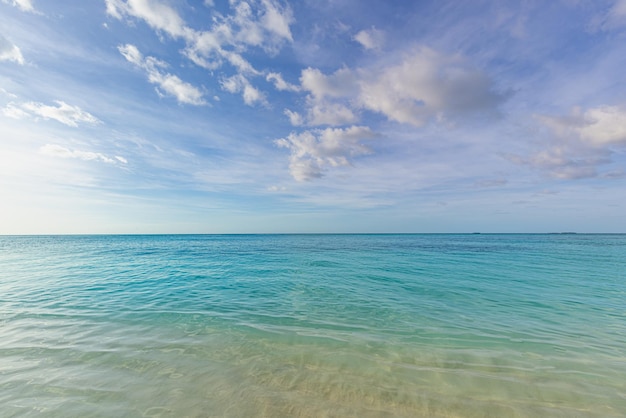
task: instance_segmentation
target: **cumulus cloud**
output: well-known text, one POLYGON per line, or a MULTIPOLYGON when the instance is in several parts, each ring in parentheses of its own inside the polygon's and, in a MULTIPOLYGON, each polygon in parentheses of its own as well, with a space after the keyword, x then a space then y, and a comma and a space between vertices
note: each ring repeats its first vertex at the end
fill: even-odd
POLYGON ((40 153, 45 155, 62 158, 68 158, 79 159, 85 161, 99 161, 111 164, 119 163, 126 164, 127 160, 120 156, 115 156, 112 158, 100 153, 90 151, 74 150, 55 144, 46 144, 40 148, 40 153))
POLYGON ((3 109, 3 114, 11 118, 20 119, 33 116, 37 117, 41 117, 45 119, 52 119, 71 127, 77 127, 79 123, 85 123, 94 125, 101 123, 96 117, 76 106, 70 105, 62 101, 55 101, 56 105, 47 105, 43 103, 33 102, 27 102, 19 104, 11 102, 3 109))
POLYGON ((384 44, 385 38, 385 33, 381 30, 379 30, 373 27, 368 30, 362 30, 354 36, 354 40, 361 44, 365 49, 372 50, 380 50, 384 44))
MULTIPOLYGON (((303 69, 300 79, 302 90, 308 92, 306 103, 306 117, 297 119, 302 123, 310 126, 327 125, 335 126, 352 124, 357 122, 358 118, 352 108, 353 98, 357 96, 359 91, 358 78, 354 72, 346 68, 342 68, 329 75, 323 74, 320 70, 312 68, 303 69)), ((291 123, 295 125, 294 119, 290 116, 291 123)))
POLYGON ((523 164, 547 173, 551 177, 562 179, 576 179, 596 177, 613 178, 619 177, 614 170, 604 174, 600 167, 608 165, 612 162, 611 157, 617 148, 626 146, 626 110, 617 106, 601 106, 584 110, 580 108, 574 108, 569 115, 561 116, 538 115, 537 119, 550 130, 552 136, 543 149, 537 151, 526 157, 515 155, 505 156, 511 161, 517 164, 523 164))
MULTIPOLYGON (((321 70, 309 67, 301 71, 300 89, 307 94, 303 113, 289 108, 284 112, 293 126, 333 126, 337 127, 355 125, 364 111, 370 111, 384 115, 389 120, 420 127, 431 121, 454 119, 477 113, 487 114, 496 112, 499 105, 508 97, 508 93, 497 92, 491 79, 483 72, 472 67, 464 57, 444 55, 428 48, 419 48, 404 56, 401 60, 386 66, 352 69, 344 67, 325 75, 321 70)), ((349 158, 370 151, 358 140, 372 137, 373 133, 367 128, 353 126, 349 128, 328 128, 324 130, 308 130, 301 133, 294 133, 275 142, 281 147, 290 148, 290 172, 295 179, 302 181, 320 177, 328 167, 349 165, 349 158)))
POLYGON ((276 145, 290 150, 290 162, 289 167, 291 175, 298 181, 306 181, 321 177, 328 168, 332 167, 349 166, 351 158, 370 153, 370 149, 360 142, 378 137, 370 128, 361 126, 353 126, 346 128, 331 128, 305 131, 300 133, 291 133, 288 137, 275 140, 276 145))
POLYGON ((330 75, 325 75, 318 69, 308 68, 302 71, 300 79, 301 83, 303 89, 311 93, 312 96, 317 99, 322 99, 326 97, 336 98, 349 97, 353 96, 359 92, 359 81, 355 73, 347 68, 343 68, 330 75))
MULTIPOLYGON (((431 120, 452 119, 471 114, 495 112, 499 104, 506 100, 509 94, 497 92, 491 79, 484 73, 474 68, 462 57, 445 55, 428 48, 421 48, 407 55, 398 63, 380 68, 370 69, 366 68, 354 70, 343 68, 329 75, 323 74, 319 69, 309 68, 303 70, 300 78, 302 89, 310 93, 307 103, 310 113, 314 114, 324 101, 339 104, 345 108, 354 110, 363 109, 382 114, 390 120, 420 127, 431 120)), ((311 125, 317 121, 326 123, 325 118, 308 118, 311 125)))
POLYGON ((580 140, 590 144, 599 146, 613 144, 626 144, 626 110, 616 106, 600 106, 602 107, 591 108, 584 111, 579 108, 575 108, 570 115, 564 116, 538 116, 538 118, 556 134, 560 137, 567 137, 576 140, 580 140))
POLYGON ((240 74, 238 74, 221 80, 221 88, 231 93, 241 93, 245 104, 252 106, 257 103, 266 103, 264 94, 250 84, 247 78, 240 74))
POLYGON ((356 114, 351 109, 344 105, 337 103, 332 103, 316 101, 308 106, 307 120, 307 124, 314 126, 321 125, 329 125, 333 126, 348 125, 357 122, 358 118, 356 114))
POLYGON ((32 3, 32 0, 3 0, 4 3, 13 5, 13 6, 17 7, 23 11, 30 12, 35 12, 35 10, 32 3))
POLYGON ((11 42, 0 33, 0 61, 9 61, 17 63, 23 65, 25 61, 19 48, 11 42))
POLYGON ((157 92, 161 95, 167 95, 175 97, 179 103, 198 105, 207 104, 203 98, 203 93, 197 88, 189 83, 183 81, 177 76, 162 71, 162 69, 168 67, 166 63, 153 57, 148 56, 144 57, 138 49, 134 45, 126 44, 118 47, 119 52, 123 55, 126 60, 138 67, 146 71, 147 76, 150 83, 157 85, 157 92))
POLYGON ((293 126, 299 126, 303 124, 304 124, 304 120, 301 114, 297 112, 293 111, 289 109, 284 109, 284 114, 289 118, 290 122, 293 126))
POLYGON ((507 94, 495 92, 492 81, 486 74, 472 67, 460 56, 447 56, 428 48, 421 48, 404 59, 400 64, 386 68, 381 71, 371 71, 363 75, 360 81, 360 93, 357 100, 364 108, 384 114, 388 119, 420 127, 432 118, 453 117, 471 113, 492 111, 507 98, 507 94))

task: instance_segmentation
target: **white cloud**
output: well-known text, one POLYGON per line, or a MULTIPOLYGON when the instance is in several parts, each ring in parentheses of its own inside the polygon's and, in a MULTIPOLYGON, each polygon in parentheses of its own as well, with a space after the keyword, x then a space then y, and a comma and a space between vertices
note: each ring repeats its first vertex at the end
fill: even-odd
POLYGON ((328 167, 350 166, 350 158, 370 153, 370 149, 361 143, 361 141, 376 138, 377 134, 367 127, 359 126, 353 126, 346 128, 329 128, 322 130, 309 130, 298 134, 292 133, 286 138, 282 138, 274 141, 279 147, 289 149, 291 153, 289 166, 291 175, 298 181, 305 181, 321 177, 328 167))
POLYGON ((144 63, 143 57, 139 50, 135 46, 130 44, 126 44, 118 47, 119 52, 123 55, 126 60, 138 66, 143 67, 144 63))
POLYGON ((293 41, 292 35, 290 29, 290 24, 294 21, 292 16, 291 11, 288 7, 281 7, 277 2, 269 0, 262 0, 265 10, 261 18, 261 23, 263 27, 271 33, 275 34, 280 39, 284 39, 289 41, 293 41))
POLYGON ((284 114, 289 117, 290 123, 294 126, 299 126, 303 124, 304 120, 302 116, 297 112, 292 111, 288 109, 284 109, 284 114))
POLYGON ((175 97, 179 103, 198 105, 207 104, 203 98, 203 93, 197 88, 189 83, 182 81, 178 76, 162 72, 161 68, 167 67, 166 63, 150 56, 144 57, 138 49, 132 44, 118 46, 119 52, 123 55, 125 59, 140 68, 146 71, 149 82, 157 85, 157 92, 162 95, 169 95, 175 97))
POLYGON ((11 61, 23 65, 25 62, 21 52, 19 48, 2 35, 0 33, 0 61, 11 61))
POLYGON ((157 30, 165 32, 175 38, 190 36, 191 30, 187 28, 183 20, 176 11, 166 4, 157 0, 105 0, 106 4, 106 13, 120 20, 123 16, 132 16, 144 20, 148 25, 157 30))
POLYGON ((35 12, 33 5, 31 0, 3 0, 4 3, 13 5, 13 6, 17 7, 23 11, 30 12, 35 12))
POLYGON ((249 2, 234 0, 230 2, 233 14, 224 16, 220 15, 215 16, 211 30, 189 32, 187 40, 187 46, 184 50, 184 54, 197 65, 212 70, 219 68, 226 62, 233 66, 239 73, 261 75, 243 56, 249 47, 258 47, 271 54, 276 53, 285 42, 292 42, 292 37, 289 26, 293 21, 291 10, 286 6, 281 8, 276 1, 258 0, 249 2))
POLYGON ((255 69, 249 62, 238 53, 230 51, 222 51, 222 55, 239 73, 244 74, 260 75, 261 73, 255 69))
MULTIPOLYGON (((364 109, 383 114, 390 120, 420 127, 431 120, 444 120, 448 118, 456 118, 467 114, 495 112, 498 105, 507 98, 508 94, 495 92, 491 79, 484 73, 471 67, 466 60, 458 56, 446 56, 428 48, 421 48, 407 55, 397 64, 380 68, 351 70, 344 67, 329 75, 325 75, 318 69, 308 68, 303 71, 300 79, 302 88, 311 93, 307 102, 309 114, 316 114, 324 100, 339 104, 346 109, 350 108, 353 115, 355 110, 364 109)), ((324 122, 324 118, 310 117, 310 123, 317 121, 324 122)), ((347 122, 352 123, 355 119, 348 117, 347 122)))
POLYGON ((0 94, 4 95, 12 99, 14 99, 18 97, 18 96, 8 91, 3 88, 0 88, 0 94))
MULTIPOLYGON (((276 0, 230 0, 230 6, 234 13, 230 15, 215 15, 211 30, 200 31, 189 28, 176 10, 159 0, 106 0, 106 12, 115 18, 132 17, 143 20, 154 29, 168 33, 172 37, 185 39, 188 43, 185 52, 188 57, 200 65, 217 65, 219 58, 225 58, 226 52, 244 51, 247 46, 258 46, 270 52, 275 52, 284 41, 293 41, 289 25, 294 21, 288 5, 282 6, 276 0), (227 51, 227 46, 232 48, 227 51)), ((212 7, 213 1, 204 4, 212 7)), ((230 59, 235 61, 243 58, 230 59)))
POLYGON ((346 68, 339 69, 334 73, 328 76, 323 74, 319 69, 308 68, 302 71, 300 79, 303 89, 310 92, 315 98, 322 99, 325 97, 349 97, 355 95, 358 91, 358 80, 355 74, 350 70, 346 68))
POLYGON ((416 126, 420 126, 435 118, 459 116, 465 114, 494 111, 507 95, 495 92, 493 84, 487 75, 480 71, 471 67, 463 58, 456 56, 446 56, 428 48, 421 48, 405 58, 400 64, 385 68, 381 71, 368 71, 361 77, 358 101, 364 108, 384 114, 388 119, 416 126))
MULTIPOLYGON (((290 25, 293 21, 291 9, 275 0, 230 0, 231 14, 214 14, 210 30, 196 30, 188 26, 176 10, 159 0, 106 0, 107 14, 118 19, 129 18, 136 18, 144 21, 155 30, 164 32, 176 39, 183 39, 186 44, 182 51, 187 58, 197 65, 212 71, 229 64, 235 71, 236 75, 257 76, 263 73, 254 68, 244 56, 250 47, 260 48, 270 54, 275 54, 285 42, 293 42, 290 25)), ((230 91, 241 92, 245 102, 249 104, 264 101, 264 97, 247 79, 239 89, 226 89, 230 91)), ((163 75, 152 77, 155 81, 163 79, 181 84, 172 77, 163 75)), ((168 93, 186 98, 180 87, 168 93)), ((136 56, 126 56, 129 61, 136 63, 136 56)), ((214 2, 208 1, 204 4, 211 7, 214 2)), ((189 103, 198 104, 197 97, 189 103)), ((186 88, 185 92, 190 93, 192 89, 186 88)))
POLYGON ((385 40, 385 33, 373 27, 368 30, 362 30, 355 35, 354 40, 361 44, 365 49, 372 50, 380 50, 384 44, 385 40))
POLYGON ((221 42, 218 36, 214 33, 206 31, 208 32, 197 33, 194 37, 193 41, 183 50, 183 54, 189 59, 197 65, 208 70, 214 70, 220 68, 224 62, 224 52, 221 46, 221 42))
POLYGON ((295 92, 300 91, 299 86, 289 83, 285 81, 280 73, 271 72, 267 74, 266 79, 269 82, 273 82, 276 89, 280 91, 291 91, 295 92))
POLYGON ((72 150, 56 144, 46 144, 40 148, 40 153, 45 155, 62 158, 68 158, 79 159, 85 161, 99 161, 114 165, 117 161, 125 164, 128 162, 122 157, 116 156, 113 158, 108 157, 104 154, 88 151, 76 150, 72 150))
POLYGON ((55 101, 57 106, 48 105, 36 102, 27 102, 19 104, 9 103, 3 110, 4 115, 16 119, 20 119, 32 116, 37 116, 46 119, 52 119, 69 126, 73 127, 77 127, 79 123, 85 123, 94 125, 101 123, 96 117, 76 106, 70 105, 62 101, 55 101))
POLYGON ((330 125, 335 126, 353 124, 359 119, 350 108, 338 103, 330 103, 317 101, 308 107, 307 124, 312 126, 323 125, 330 125))
POLYGON ((249 1, 237 0, 230 0, 231 6, 235 11, 234 15, 224 17, 216 26, 232 36, 224 39, 232 44, 259 46, 269 52, 275 52, 277 47, 284 41, 293 41, 289 25, 294 21, 289 6, 282 7, 275 0, 253 0, 249 1))
POLYGON ((626 110, 615 106, 601 106, 583 111, 578 108, 574 109, 570 115, 565 117, 539 116, 539 119, 547 126, 552 129, 554 133, 561 137, 567 137, 573 139, 577 139, 593 145, 626 144, 626 110))
MULTIPOLYGON (((151 71, 148 75, 148 80, 152 83, 158 85, 160 89, 164 91, 167 95, 174 96, 178 102, 195 105, 202 105, 206 103, 203 98, 202 92, 192 85, 183 81, 177 76, 169 74, 163 74, 157 71, 151 71)), ((158 88, 157 92, 161 92, 158 88)))
POLYGON ((580 128, 580 135, 583 140, 598 144, 604 144, 617 143, 626 144, 626 111, 617 107, 606 106, 605 107, 589 109, 585 114, 585 118, 586 124, 580 128))
MULTIPOLYGON (((458 118, 473 113, 495 113, 498 105, 506 99, 508 95, 495 92, 491 79, 484 73, 471 67, 465 59, 459 56, 447 56, 427 48, 420 48, 405 55, 398 63, 380 67, 351 69, 344 67, 328 75, 315 68, 307 68, 302 71, 300 79, 301 90, 307 93, 304 114, 289 108, 284 112, 293 126, 347 126, 357 124, 362 111, 366 110, 382 114, 390 120, 419 127, 433 120, 438 121, 458 118)), ((352 127, 343 129, 308 130, 299 134, 294 133, 275 142, 280 146, 291 149, 290 168, 291 175, 298 180, 308 180, 321 176, 327 167, 348 165, 349 157, 370 151, 355 138, 355 131, 368 138, 372 133, 369 129, 352 127)), ((278 80, 278 77, 268 77, 268 80, 278 80)))
POLYGON ((12 103, 8 103, 6 107, 2 109, 3 114, 8 117, 15 119, 22 119, 30 116, 30 114, 26 112, 19 107, 15 103, 11 102, 12 103))
POLYGON ((596 177, 612 178, 619 177, 614 174, 601 172, 601 167, 611 164, 611 159, 616 147, 626 147, 626 110, 616 106, 601 106, 584 110, 576 107, 568 116, 551 116, 541 115, 536 117, 542 124, 550 129, 552 137, 543 145, 543 149, 536 152, 527 157, 512 155, 505 156, 511 161, 517 164, 523 164, 547 173, 551 177, 562 179, 576 179, 596 177))
POLYGON ((247 78, 240 74, 238 74, 231 77, 225 78, 221 80, 222 89, 231 93, 241 93, 245 103, 246 104, 251 106, 257 103, 267 104, 264 94, 250 84, 247 78))

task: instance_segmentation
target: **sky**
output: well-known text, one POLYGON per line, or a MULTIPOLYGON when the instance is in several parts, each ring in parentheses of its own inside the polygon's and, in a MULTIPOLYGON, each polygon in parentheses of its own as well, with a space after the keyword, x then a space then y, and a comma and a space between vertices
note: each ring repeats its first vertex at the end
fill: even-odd
POLYGON ((626 0, 429 1, 379 0, 90 0, 0 0, 0 234, 167 233, 534 232, 626 232, 626 0))

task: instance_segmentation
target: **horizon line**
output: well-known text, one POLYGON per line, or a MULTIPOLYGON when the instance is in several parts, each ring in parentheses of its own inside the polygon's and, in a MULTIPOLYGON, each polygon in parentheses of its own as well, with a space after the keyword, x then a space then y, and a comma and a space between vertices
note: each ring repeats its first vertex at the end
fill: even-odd
POLYGON ((233 236, 256 235, 361 235, 625 235, 626 232, 577 232, 573 231, 553 232, 480 232, 475 232, 256 232, 208 233, 204 232, 194 233, 161 233, 157 232, 153 233, 40 233, 6 234, 0 233, 0 237, 31 237, 82 236, 233 236))

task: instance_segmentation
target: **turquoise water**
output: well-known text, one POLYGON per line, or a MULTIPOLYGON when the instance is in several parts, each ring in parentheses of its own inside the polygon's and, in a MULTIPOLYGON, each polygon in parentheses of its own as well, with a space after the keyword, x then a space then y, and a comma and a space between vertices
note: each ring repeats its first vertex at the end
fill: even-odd
POLYGON ((0 237, 0 417, 559 417, 626 417, 626 235, 200 235, 196 236, 100 236, 0 237))

